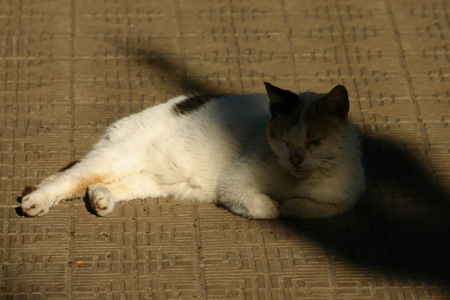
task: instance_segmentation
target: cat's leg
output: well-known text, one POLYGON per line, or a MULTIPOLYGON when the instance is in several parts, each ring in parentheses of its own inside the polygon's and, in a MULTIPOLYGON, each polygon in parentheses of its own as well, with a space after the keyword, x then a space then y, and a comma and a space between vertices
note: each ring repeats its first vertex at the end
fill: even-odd
POLYGON ((110 182, 114 178, 107 172, 100 171, 98 172, 94 172, 86 165, 80 163, 80 166, 75 169, 70 169, 58 175, 58 174, 46 179, 40 184, 38 186, 36 190, 28 189, 24 190, 21 205, 22 211, 29 216, 41 216, 47 213, 50 207, 54 206, 62 200, 75 198, 81 196, 85 190, 87 186, 101 182, 110 182))
POLYGON ((279 203, 273 200, 265 194, 261 193, 256 189, 242 186, 226 186, 222 185, 220 188, 219 195, 218 204, 222 205, 234 213, 246 217, 256 219, 274 219, 280 217, 280 212, 279 203))
POLYGON ((320 202, 316 201, 306 198, 295 198, 284 201, 281 205, 281 214, 283 217, 294 218, 317 218, 328 217, 343 213, 351 209, 353 207, 350 205, 338 204, 332 203, 320 202))
POLYGON ((114 181, 106 184, 102 183, 95 184, 88 187, 88 194, 91 205, 99 216, 105 216, 113 211, 114 205, 115 202, 149 197, 153 198, 169 196, 163 189, 162 186, 149 176, 143 173, 140 173, 127 176, 117 181, 114 181))
POLYGON ((22 198, 43 186, 48 184, 52 182, 57 178, 65 171, 69 169, 79 162, 80 161, 75 161, 70 163, 66 166, 55 173, 52 174, 46 177, 36 185, 29 185, 25 186, 22 192, 21 196, 22 198))
POLYGON ((280 217, 280 208, 279 203, 260 191, 257 184, 258 180, 252 165, 246 160, 244 159, 233 165, 223 176, 219 185, 219 195, 217 203, 225 207, 232 212, 245 217, 256 219, 274 219, 280 217))
POLYGON ((133 155, 124 156, 118 155, 116 149, 99 149, 91 152, 82 160, 70 168, 60 173, 46 179, 40 184, 36 190, 30 189, 26 189, 21 202, 22 211, 29 216, 40 216, 46 214, 50 207, 54 206, 62 200, 78 197, 83 194, 88 186, 98 183, 108 183, 134 172, 139 171, 139 164, 140 158, 137 152, 128 151, 133 155), (116 155, 110 154, 115 152, 116 155))
POLYGON ((280 212, 279 203, 273 200, 268 196, 263 194, 256 191, 241 191, 239 196, 229 198, 226 194, 222 194, 217 202, 222 205, 234 213, 242 216, 254 219, 274 219, 280 217, 280 212))

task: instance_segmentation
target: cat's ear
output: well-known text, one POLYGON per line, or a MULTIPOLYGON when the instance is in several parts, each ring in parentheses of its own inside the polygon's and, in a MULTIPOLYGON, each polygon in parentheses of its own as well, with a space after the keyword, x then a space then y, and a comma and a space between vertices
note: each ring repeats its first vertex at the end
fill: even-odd
POLYGON ((299 104, 299 99, 298 95, 290 91, 279 88, 265 81, 265 87, 270 100, 270 110, 273 115, 280 114, 285 115, 289 115, 299 104))
POLYGON ((346 120, 349 110, 349 102, 347 89, 341 85, 337 85, 327 94, 319 106, 319 112, 329 115, 335 115, 339 117, 341 121, 346 120))

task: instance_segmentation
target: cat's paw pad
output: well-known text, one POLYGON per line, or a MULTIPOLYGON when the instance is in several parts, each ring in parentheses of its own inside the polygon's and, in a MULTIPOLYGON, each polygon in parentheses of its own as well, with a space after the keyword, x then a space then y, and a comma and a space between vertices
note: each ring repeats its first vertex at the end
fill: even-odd
POLYGON ((44 215, 48 212, 50 207, 48 202, 44 199, 33 193, 30 193, 30 194, 23 196, 21 200, 21 206, 22 212, 26 215, 31 217, 44 215))
POLYGON ((101 216, 105 216, 109 214, 113 211, 114 207, 114 198, 111 192, 108 187, 103 184, 96 184, 88 187, 88 193, 90 201, 92 208, 96 211, 97 215, 101 216))

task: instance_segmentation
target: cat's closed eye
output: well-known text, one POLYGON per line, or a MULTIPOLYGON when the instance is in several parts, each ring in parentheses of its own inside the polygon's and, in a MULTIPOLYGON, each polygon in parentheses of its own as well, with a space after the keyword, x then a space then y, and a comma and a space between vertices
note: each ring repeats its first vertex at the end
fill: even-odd
POLYGON ((313 139, 307 142, 307 146, 308 148, 312 146, 318 146, 322 143, 323 139, 324 138, 318 137, 313 139))
POLYGON ((269 136, 270 138, 278 140, 282 142, 288 147, 290 146, 289 140, 288 142, 286 139, 274 134, 269 134, 269 136))

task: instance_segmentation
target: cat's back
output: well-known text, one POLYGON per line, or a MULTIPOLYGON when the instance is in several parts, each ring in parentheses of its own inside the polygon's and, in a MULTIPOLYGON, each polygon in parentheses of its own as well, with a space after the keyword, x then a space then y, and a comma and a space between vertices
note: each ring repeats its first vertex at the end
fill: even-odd
POLYGON ((187 97, 181 100, 175 101, 172 106, 172 112, 177 119, 182 123, 188 123, 190 128, 195 127, 206 129, 209 131, 217 130, 226 132, 235 138, 239 138, 239 136, 248 134, 249 130, 257 130, 261 129, 265 130, 265 127, 270 119, 270 114, 268 108, 268 97, 264 94, 252 94, 248 95, 236 95, 210 96, 204 95, 187 97))

